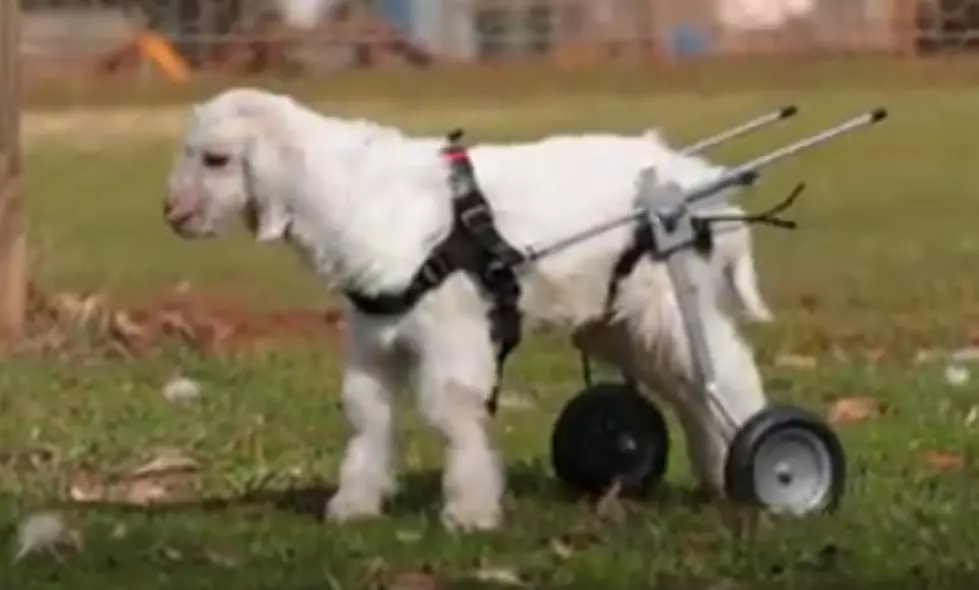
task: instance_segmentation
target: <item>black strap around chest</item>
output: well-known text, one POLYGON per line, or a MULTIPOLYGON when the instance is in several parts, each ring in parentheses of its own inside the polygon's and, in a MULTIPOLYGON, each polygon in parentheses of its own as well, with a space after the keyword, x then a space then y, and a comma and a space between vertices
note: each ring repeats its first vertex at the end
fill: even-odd
POLYGON ((449 136, 449 144, 441 153, 449 167, 453 214, 451 232, 432 252, 405 289, 400 292, 367 296, 350 290, 345 294, 360 312, 370 315, 397 315, 407 313, 429 292, 439 286, 454 272, 464 272, 476 281, 482 293, 490 302, 489 318, 491 331, 490 336, 496 352, 497 383, 486 404, 490 412, 495 414, 499 392, 499 383, 505 361, 520 341, 522 317, 519 307, 520 287, 514 267, 524 260, 524 254, 507 243, 497 230, 490 207, 479 187, 466 149, 460 144, 461 135, 457 132, 449 136))

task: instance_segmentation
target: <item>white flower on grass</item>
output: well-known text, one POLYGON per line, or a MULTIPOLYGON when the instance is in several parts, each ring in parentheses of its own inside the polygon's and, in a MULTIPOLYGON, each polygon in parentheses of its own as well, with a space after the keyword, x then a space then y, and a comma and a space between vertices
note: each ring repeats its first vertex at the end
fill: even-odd
POLYGON ((201 387, 199 383, 189 378, 178 375, 175 375, 169 379, 163 388, 162 393, 167 400, 173 403, 193 400, 200 396, 201 391, 201 387))
POLYGON ((41 550, 45 550, 58 557, 57 546, 62 545, 80 546, 80 538, 77 532, 69 529, 61 515, 55 512, 42 512, 30 515, 20 523, 17 533, 17 544, 14 561, 19 561, 29 554, 41 550))

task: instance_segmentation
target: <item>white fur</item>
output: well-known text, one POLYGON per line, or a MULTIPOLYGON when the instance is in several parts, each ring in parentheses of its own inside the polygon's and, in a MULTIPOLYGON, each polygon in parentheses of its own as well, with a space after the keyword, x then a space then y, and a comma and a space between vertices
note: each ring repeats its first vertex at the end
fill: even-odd
MULTIPOLYGON (((714 224, 716 238, 710 263, 723 278, 721 296, 721 304, 731 315, 743 315, 747 320, 760 323, 767 323, 773 320, 773 315, 758 288, 758 280, 753 257, 750 231, 745 223, 738 222, 722 221, 714 224)), ((743 214, 743 210, 736 206, 731 206, 724 213, 728 215, 743 214)))
MULTIPOLYGON (((195 108, 187 133, 185 151, 170 177, 167 220, 182 237, 214 235, 231 214, 252 209, 256 222, 252 228, 259 240, 285 239, 329 284, 370 294, 402 289, 451 225, 447 169, 438 155, 441 139, 411 139, 395 129, 371 123, 322 116, 287 97, 250 89, 233 89, 195 108), (204 167, 203 153, 229 157, 225 163, 204 167)), ((410 312, 400 317, 367 317, 347 307, 349 357, 341 395, 353 432, 340 468, 339 487, 327 510, 334 521, 380 514, 384 498, 394 490, 393 424, 392 399, 403 382, 413 385, 422 414, 446 438, 443 519, 448 526, 485 529, 499 525, 505 484, 501 462, 488 430, 484 403, 495 383, 495 366, 484 302, 470 278, 458 273, 428 295, 410 312)), ((624 282, 611 321, 603 320, 606 288, 614 262, 628 242, 631 230, 622 227, 542 260, 522 276, 521 306, 530 325, 541 322, 569 327, 581 348, 626 370, 669 401, 680 414, 695 474, 711 489, 721 492, 725 442, 719 427, 721 420, 697 392, 684 331, 672 288, 663 265, 644 259, 624 282)), ((557 136, 530 143, 476 146, 470 150, 479 181, 494 210, 501 234, 514 245, 542 245, 630 210, 635 204, 635 182, 641 169, 653 166, 662 179, 690 187, 722 171, 702 160, 677 154, 655 135, 584 134, 557 136)), ((753 357, 722 301, 725 280, 705 262, 696 268, 702 310, 719 376, 719 393, 735 420, 745 420, 765 404, 763 389, 753 357)), ((727 251, 736 263, 751 253, 733 241, 727 251)))

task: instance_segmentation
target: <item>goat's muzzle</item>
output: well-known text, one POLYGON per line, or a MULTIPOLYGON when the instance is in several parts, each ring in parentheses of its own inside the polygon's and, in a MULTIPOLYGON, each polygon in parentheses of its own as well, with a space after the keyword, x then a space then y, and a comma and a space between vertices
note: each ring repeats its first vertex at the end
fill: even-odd
POLYGON ((185 193, 173 193, 164 200, 163 209, 164 219, 174 232, 184 238, 195 237, 197 233, 195 226, 199 223, 201 214, 200 207, 192 195, 185 193))

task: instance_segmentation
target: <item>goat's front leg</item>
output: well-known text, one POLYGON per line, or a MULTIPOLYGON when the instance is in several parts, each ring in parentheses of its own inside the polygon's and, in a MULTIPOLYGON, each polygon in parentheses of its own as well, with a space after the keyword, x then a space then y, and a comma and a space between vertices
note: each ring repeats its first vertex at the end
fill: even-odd
POLYGON ((501 461, 487 430, 489 415, 486 404, 496 381, 496 361, 486 322, 473 320, 462 322, 442 323, 427 330, 423 339, 417 384, 420 408, 426 419, 445 438, 446 462, 443 478, 443 499, 442 522, 447 528, 467 530, 496 528, 501 520, 501 499, 506 485, 501 461))
POLYGON ((381 355, 356 337, 350 339, 348 362, 343 380, 342 397, 344 412, 354 432, 347 445, 340 469, 338 489, 327 505, 327 516, 332 521, 341 522, 361 517, 378 516, 381 512, 383 502, 394 490, 392 447, 393 443, 393 417, 392 404, 398 381, 399 369, 392 355, 381 355))

